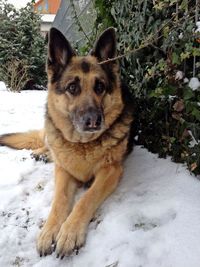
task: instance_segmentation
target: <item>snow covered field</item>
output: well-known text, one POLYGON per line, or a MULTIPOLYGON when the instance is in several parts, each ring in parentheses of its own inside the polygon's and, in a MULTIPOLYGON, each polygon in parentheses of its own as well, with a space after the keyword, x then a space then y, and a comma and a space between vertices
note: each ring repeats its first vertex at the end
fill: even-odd
MULTIPOLYGON (((124 176, 117 190, 102 206, 98 211, 94 220, 89 227, 86 245, 80 251, 79 255, 73 255, 60 261, 53 255, 41 258, 37 255, 35 247, 35 239, 42 224, 49 212, 53 189, 53 165, 34 161, 30 156, 30 151, 17 151, 4 147, 0 147, 0 266, 5 267, 15 266, 34 267, 133 267, 200 267, 200 180, 190 175, 184 166, 175 164, 168 159, 159 159, 154 155, 137 146, 126 162, 124 176)), ((36 91, 25 91, 19 94, 1 90, 0 95, 0 133, 41 128, 43 126, 44 108, 46 97, 46 92, 36 91)), ((79 189, 81 194, 84 189, 79 189)))

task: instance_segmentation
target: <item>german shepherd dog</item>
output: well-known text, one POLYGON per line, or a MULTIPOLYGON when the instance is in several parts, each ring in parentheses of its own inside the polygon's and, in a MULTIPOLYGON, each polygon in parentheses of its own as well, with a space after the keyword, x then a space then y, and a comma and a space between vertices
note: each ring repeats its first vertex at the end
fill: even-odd
POLYGON ((131 134, 133 117, 132 112, 132 103, 127 96, 127 89, 122 85, 119 72, 119 65, 116 60, 102 64, 103 61, 116 57, 116 38, 114 28, 109 28, 101 34, 90 54, 82 57, 76 55, 70 44, 59 30, 52 27, 49 34, 47 67, 48 83, 48 96, 44 129, 40 131, 32 131, 25 133, 4 134, 0 136, 0 144, 17 149, 37 149, 35 153, 40 154, 50 151, 51 156, 55 164, 55 190, 50 213, 37 241, 37 249, 41 257, 50 254, 55 250, 58 257, 62 258, 77 250, 84 244, 88 225, 101 203, 116 189, 123 172, 123 162, 132 145, 131 134), (91 186, 73 207, 74 196, 80 182, 86 183, 92 178, 94 179, 91 186))

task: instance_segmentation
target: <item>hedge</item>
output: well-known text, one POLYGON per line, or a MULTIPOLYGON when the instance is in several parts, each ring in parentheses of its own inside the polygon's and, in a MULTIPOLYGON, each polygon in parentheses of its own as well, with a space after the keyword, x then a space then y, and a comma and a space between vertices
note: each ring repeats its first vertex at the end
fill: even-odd
POLYGON ((125 55, 127 56, 120 60, 123 79, 127 82, 134 98, 135 112, 135 127, 136 131, 135 142, 145 147, 150 151, 157 154, 161 157, 171 156, 172 160, 176 162, 187 163, 188 169, 196 175, 200 175, 200 92, 199 88, 200 68, 200 36, 196 26, 200 10, 198 1, 176 0, 142 0, 128 0, 123 2, 119 0, 111 0, 107 1, 99 0, 95 0, 95 4, 97 15, 96 26, 100 31, 109 26, 113 26, 117 29, 118 41, 118 50, 120 55, 125 55), (131 52, 140 47, 144 47, 135 52, 131 52))

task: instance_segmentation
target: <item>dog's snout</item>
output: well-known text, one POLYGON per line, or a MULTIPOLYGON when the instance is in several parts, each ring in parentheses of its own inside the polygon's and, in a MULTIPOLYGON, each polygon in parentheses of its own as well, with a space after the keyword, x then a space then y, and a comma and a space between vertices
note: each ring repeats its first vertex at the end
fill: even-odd
POLYGON ((94 132, 101 131, 104 127, 104 115, 102 109, 98 107, 94 106, 90 107, 84 108, 75 111, 72 117, 73 123, 77 131, 81 133, 86 132, 94 132))
POLYGON ((100 111, 92 108, 90 108, 83 116, 84 131, 92 131, 99 130, 101 128, 102 120, 102 115, 100 111))

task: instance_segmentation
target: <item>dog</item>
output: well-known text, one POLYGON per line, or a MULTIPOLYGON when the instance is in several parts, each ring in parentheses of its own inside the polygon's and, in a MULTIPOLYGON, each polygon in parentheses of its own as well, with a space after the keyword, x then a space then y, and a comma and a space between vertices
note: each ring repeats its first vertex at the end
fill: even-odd
POLYGON ((45 126, 43 130, 24 133, 15 133, 0 135, 0 144, 17 149, 25 148, 34 150, 35 155, 41 155, 50 153, 55 165, 55 190, 50 213, 37 240, 37 249, 41 257, 56 252, 57 257, 63 258, 84 245, 88 226, 98 208, 107 197, 116 189, 123 172, 123 163, 126 156, 132 149, 133 142, 131 133, 133 126, 133 103, 126 87, 121 83, 118 60, 108 61, 116 57, 116 37, 114 28, 109 28, 100 35, 89 55, 85 56, 77 56, 69 42, 57 28, 51 28, 49 33, 47 66, 48 86, 48 94, 45 119, 45 126), (73 204, 75 194, 80 182, 87 183, 91 178, 95 179, 90 187, 74 206, 73 204))

